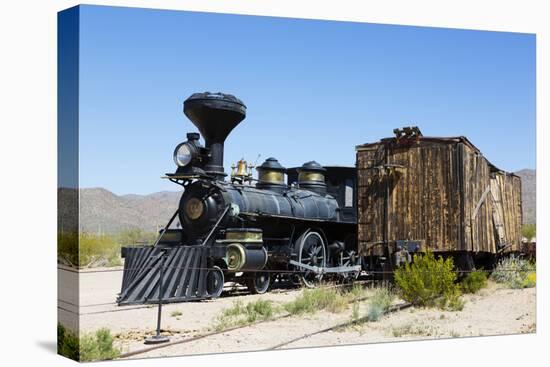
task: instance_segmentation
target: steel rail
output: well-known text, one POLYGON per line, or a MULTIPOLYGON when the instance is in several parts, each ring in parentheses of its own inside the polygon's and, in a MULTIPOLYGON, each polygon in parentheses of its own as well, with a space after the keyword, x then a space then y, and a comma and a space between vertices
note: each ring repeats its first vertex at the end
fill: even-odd
MULTIPOLYGON (((217 331, 209 332, 188 338, 177 340, 159 345, 154 346, 140 349, 133 351, 121 354, 117 359, 122 359, 130 357, 141 354, 147 353, 151 351, 160 349, 168 347, 175 345, 184 344, 192 342, 208 337, 218 335, 236 330, 261 324, 267 322, 276 321, 293 316, 289 313, 285 313, 276 317, 257 321, 255 322, 242 325, 238 325, 233 327, 217 331)), ((369 296, 364 296, 362 297, 356 298, 347 302, 349 304, 366 300, 370 298, 369 296)))
MULTIPOLYGON (((278 344, 265 350, 274 350, 293 343, 300 340, 316 335, 327 332, 337 329, 349 326, 362 322, 368 321, 368 318, 366 316, 355 320, 347 321, 339 324, 309 333, 303 335, 284 342, 278 344)), ((412 306, 411 303, 406 302, 401 304, 390 307, 384 314, 396 312, 412 306)))

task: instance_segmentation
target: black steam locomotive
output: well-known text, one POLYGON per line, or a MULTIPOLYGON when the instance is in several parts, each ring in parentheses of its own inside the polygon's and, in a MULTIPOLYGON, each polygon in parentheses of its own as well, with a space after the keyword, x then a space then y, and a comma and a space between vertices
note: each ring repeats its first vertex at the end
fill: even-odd
POLYGON ((361 257, 357 255, 356 201, 354 195, 356 167, 324 167, 312 160, 299 167, 285 169, 275 158, 269 158, 258 167, 258 180, 252 177, 252 167, 241 159, 228 178, 223 168, 224 141, 229 134, 246 116, 246 107, 242 101, 231 95, 219 93, 198 93, 190 96, 184 103, 184 114, 195 124, 205 140, 205 146, 200 145, 198 133, 187 133, 187 140, 175 148, 174 155, 177 171, 165 177, 185 188, 178 208, 153 246, 129 247, 122 249, 125 262, 122 290, 117 303, 126 304, 157 302, 160 295, 167 302, 183 301, 216 297, 221 294, 224 282, 231 281, 245 284, 252 293, 265 293, 276 277, 287 276, 311 288, 324 277, 329 276, 351 279, 357 277, 361 270, 361 257), (177 216, 179 223, 178 229, 172 225, 177 216))

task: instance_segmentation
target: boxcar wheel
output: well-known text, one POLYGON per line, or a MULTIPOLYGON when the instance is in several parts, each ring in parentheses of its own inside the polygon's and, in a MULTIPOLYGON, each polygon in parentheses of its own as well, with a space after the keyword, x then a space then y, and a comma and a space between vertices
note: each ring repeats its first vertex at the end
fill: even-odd
POLYGON ((262 294, 266 293, 269 289, 271 284, 271 277, 269 272, 255 272, 249 274, 249 278, 247 280, 247 287, 249 291, 253 294, 262 294))
MULTIPOLYGON (((344 250, 340 255, 339 266, 352 266, 361 265, 361 257, 354 252, 356 251, 350 250, 344 250)), ((351 272, 342 273, 344 280, 355 280, 359 277, 360 271, 349 271, 351 272)))

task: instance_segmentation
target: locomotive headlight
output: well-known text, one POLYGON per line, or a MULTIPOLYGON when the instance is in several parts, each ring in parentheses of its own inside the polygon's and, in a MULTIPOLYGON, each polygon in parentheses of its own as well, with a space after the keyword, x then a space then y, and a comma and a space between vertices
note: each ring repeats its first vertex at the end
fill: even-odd
POLYGON ((191 146, 188 142, 187 142, 179 144, 176 148, 175 148, 173 156, 175 164, 180 167, 182 167, 186 166, 192 161, 193 157, 193 151, 194 151, 191 146))

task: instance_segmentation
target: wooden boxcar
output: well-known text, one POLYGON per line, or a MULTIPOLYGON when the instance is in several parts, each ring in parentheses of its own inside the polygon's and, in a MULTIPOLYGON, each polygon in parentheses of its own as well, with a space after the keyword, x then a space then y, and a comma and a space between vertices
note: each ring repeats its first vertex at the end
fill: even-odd
POLYGON ((358 192, 358 249, 362 256, 383 256, 394 252, 407 245, 410 251, 459 252, 478 255, 520 250, 522 217, 521 204, 521 181, 518 176, 500 170, 490 163, 466 137, 423 137, 418 131, 418 135, 382 139, 378 142, 357 146, 358 192))

